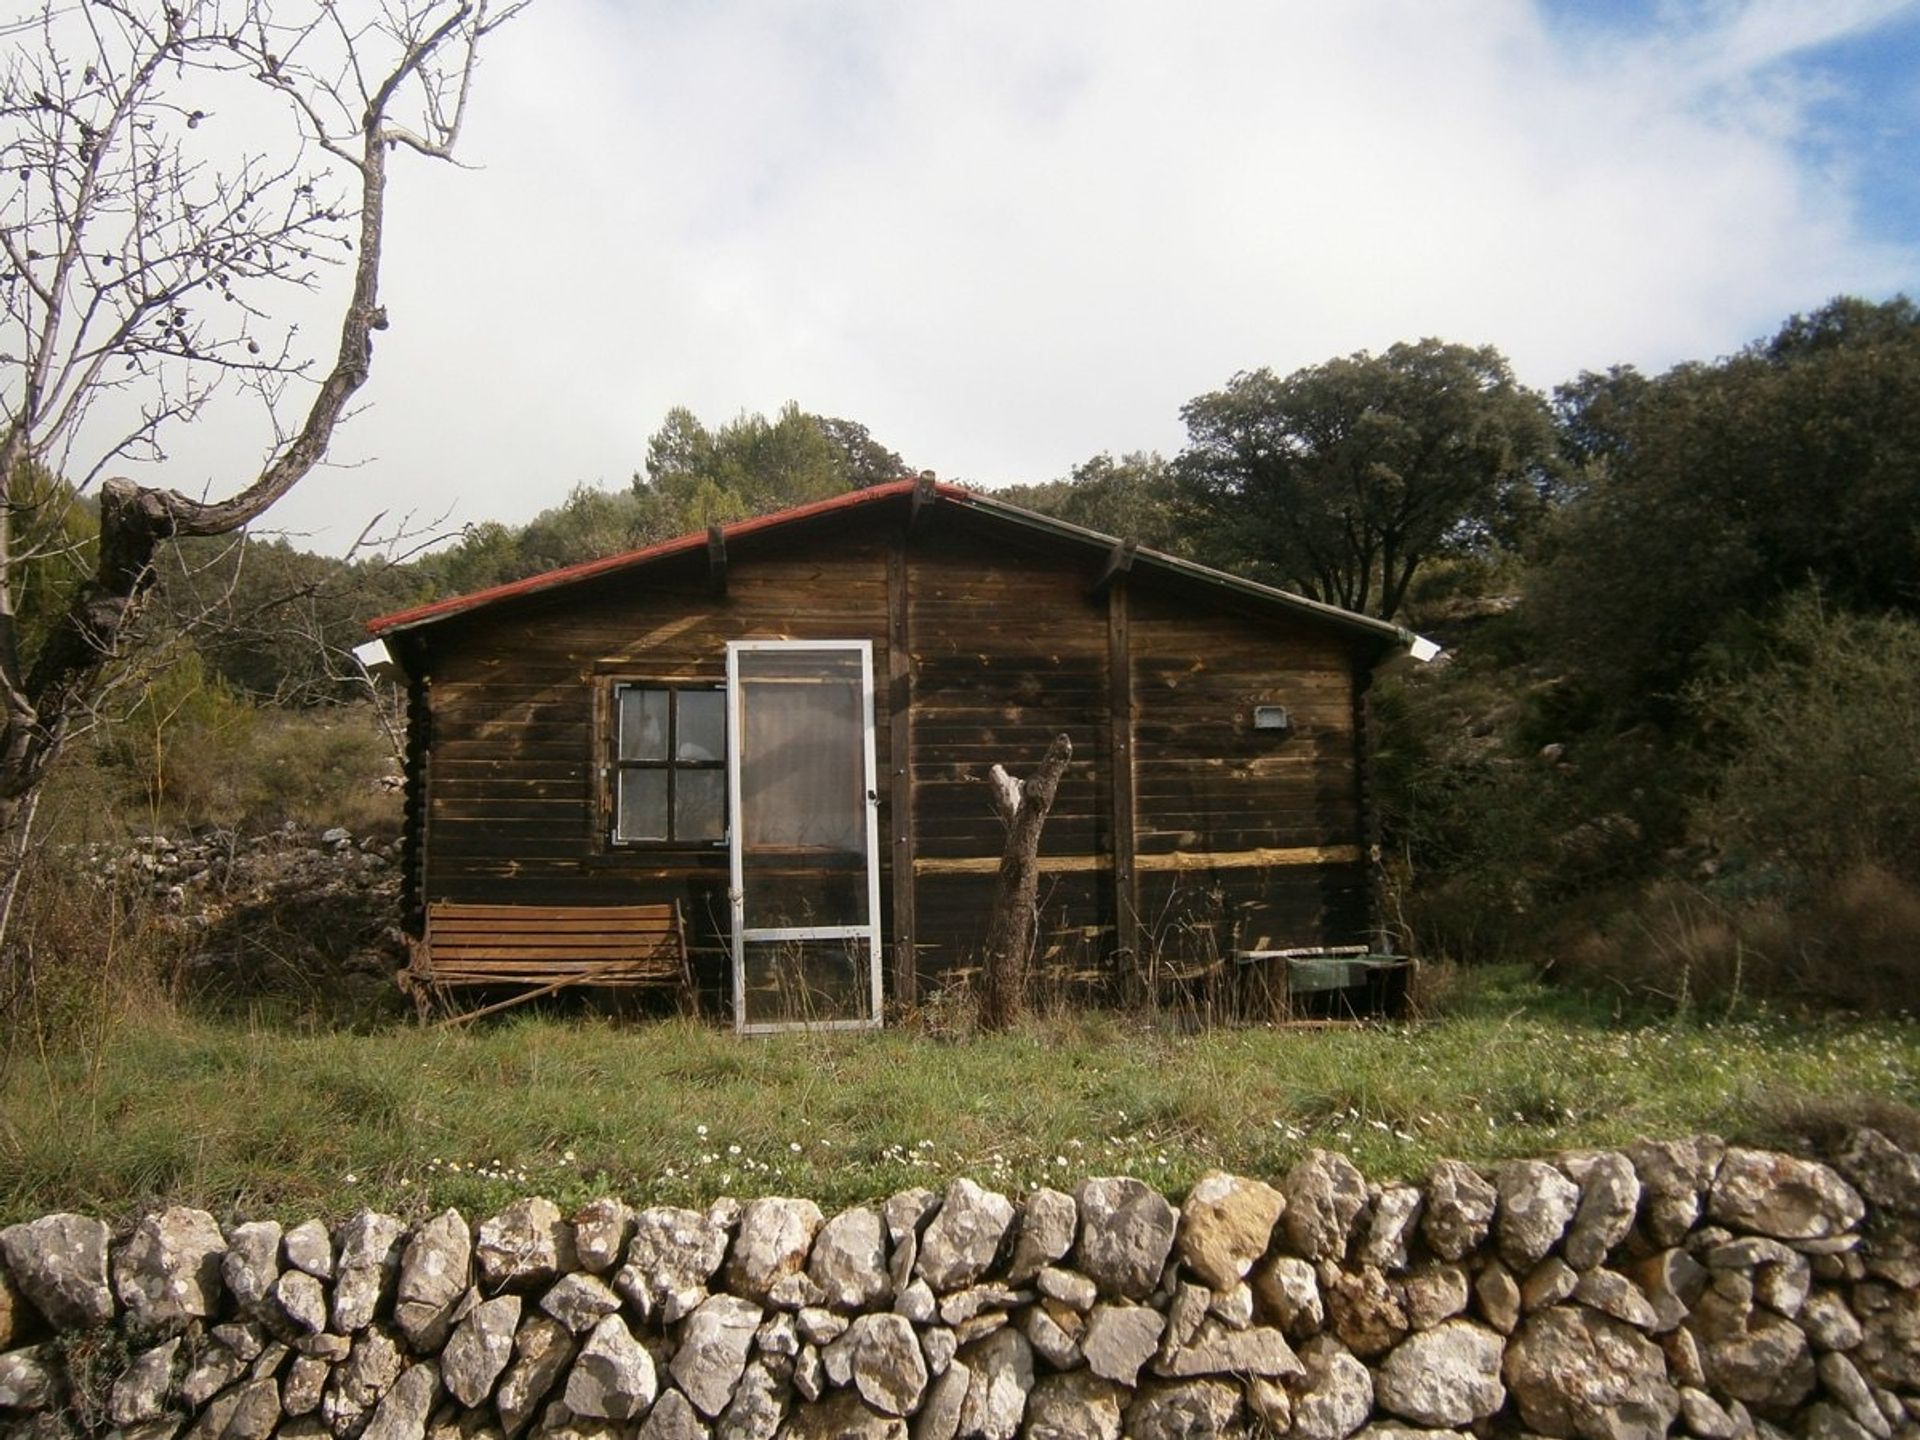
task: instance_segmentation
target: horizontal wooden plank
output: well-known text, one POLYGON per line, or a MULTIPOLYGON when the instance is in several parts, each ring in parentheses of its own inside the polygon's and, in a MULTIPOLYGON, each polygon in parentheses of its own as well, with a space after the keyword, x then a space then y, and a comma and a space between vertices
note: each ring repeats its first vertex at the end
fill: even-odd
MULTIPOLYGON (((1359 847, 1350 845, 1329 846, 1267 847, 1233 852, 1193 851, 1137 856, 1136 867, 1143 872, 1181 872, 1352 864, 1362 859, 1359 847)), ((915 859, 915 874, 996 874, 1001 862, 1000 857, 922 857, 915 859)), ((1038 868, 1044 873, 1073 873, 1102 870, 1112 866, 1110 854, 1042 855, 1038 857, 1038 868)))

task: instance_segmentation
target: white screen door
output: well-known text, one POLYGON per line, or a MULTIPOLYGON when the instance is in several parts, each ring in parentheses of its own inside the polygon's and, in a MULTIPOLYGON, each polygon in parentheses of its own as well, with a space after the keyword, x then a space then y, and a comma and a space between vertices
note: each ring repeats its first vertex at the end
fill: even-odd
POLYGON ((732 949, 736 1030, 750 1034, 793 1028, 847 1028, 879 1025, 881 1013, 877 809, 871 644, 863 641, 745 641, 729 643, 727 661, 732 949))

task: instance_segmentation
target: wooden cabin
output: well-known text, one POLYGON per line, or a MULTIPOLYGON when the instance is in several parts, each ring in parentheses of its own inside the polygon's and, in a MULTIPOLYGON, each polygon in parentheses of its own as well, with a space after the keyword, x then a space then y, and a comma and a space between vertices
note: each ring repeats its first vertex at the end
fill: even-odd
POLYGON ((410 737, 404 897, 416 935, 434 914, 503 914, 516 934, 591 931, 608 907, 678 906, 694 985, 741 1029, 878 1024, 889 1003, 913 1004, 967 974, 983 938, 1004 836, 984 780, 995 762, 1023 775, 1064 731, 1074 751, 1042 840, 1038 975, 1099 996, 1281 950, 1344 954, 1377 948, 1364 698, 1375 666, 1422 643, 1403 630, 1017 508, 985 494, 925 479, 886 485, 384 617, 369 626, 408 680, 410 737))

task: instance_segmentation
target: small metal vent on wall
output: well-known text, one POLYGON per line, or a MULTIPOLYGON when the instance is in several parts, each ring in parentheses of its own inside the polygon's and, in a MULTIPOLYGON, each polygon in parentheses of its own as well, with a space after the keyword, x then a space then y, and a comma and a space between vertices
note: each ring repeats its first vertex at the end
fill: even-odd
POLYGON ((1284 733, 1291 731, 1293 722, 1286 707, 1278 705, 1258 705, 1253 710, 1253 728, 1257 731, 1263 731, 1284 733))

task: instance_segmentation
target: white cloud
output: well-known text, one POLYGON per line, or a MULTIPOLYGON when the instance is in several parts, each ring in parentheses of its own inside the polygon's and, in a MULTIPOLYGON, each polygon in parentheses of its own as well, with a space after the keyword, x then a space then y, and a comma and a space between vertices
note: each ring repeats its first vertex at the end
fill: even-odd
POLYGON ((522 520, 581 480, 619 483, 643 463, 646 438, 674 402, 713 420, 786 402, 861 420, 916 465, 987 482, 1047 479, 1101 449, 1177 448, 1179 405, 1245 367, 1288 368, 1428 334, 1500 345, 1536 385, 1620 360, 1651 366, 1724 352, 1832 293, 1913 284, 1917 251, 1864 243, 1848 195, 1795 160, 1807 99, 1777 75, 1780 59, 1879 22, 1891 7, 1758 0, 1683 31, 1583 39, 1552 30, 1521 0, 1472 5, 1203 3, 700 4, 541 0, 498 43, 481 76, 463 173, 406 164, 395 182, 387 288, 395 325, 382 339, 365 414, 341 448, 377 460, 313 482, 285 504, 279 522, 342 542, 374 508, 522 520))

